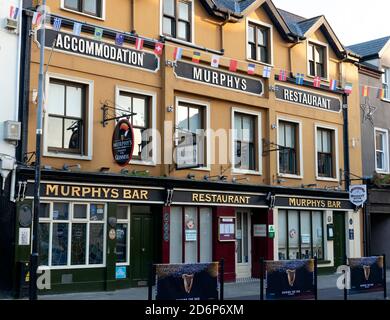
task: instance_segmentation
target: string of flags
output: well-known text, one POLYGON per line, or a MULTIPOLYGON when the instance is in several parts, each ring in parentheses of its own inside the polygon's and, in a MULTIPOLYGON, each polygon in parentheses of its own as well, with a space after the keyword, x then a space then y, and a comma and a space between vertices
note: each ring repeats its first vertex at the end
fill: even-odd
POLYGON ((10 18, 14 20, 17 20, 19 15, 19 7, 12 6, 10 7, 9 18, 10 18))

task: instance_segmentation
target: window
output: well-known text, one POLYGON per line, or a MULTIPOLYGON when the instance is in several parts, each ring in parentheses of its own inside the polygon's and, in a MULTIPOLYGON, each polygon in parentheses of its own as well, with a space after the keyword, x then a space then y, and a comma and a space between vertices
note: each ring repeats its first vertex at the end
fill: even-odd
POLYGON ((192 38, 191 26, 192 22, 192 6, 191 1, 181 0, 163 0, 163 13, 162 30, 163 34, 171 37, 190 42, 192 38))
POLYGON ((85 145, 86 111, 86 85, 83 84, 51 79, 49 86, 49 93, 47 127, 47 144, 49 152, 62 153, 66 153, 84 155, 85 145))
POLYGON ((326 78, 327 77, 326 70, 326 47, 318 45, 311 43, 309 43, 308 54, 309 70, 309 74, 312 76, 318 76, 322 78, 326 78))
POLYGON ((234 129, 233 127, 234 135, 234 169, 240 169, 254 171, 259 170, 257 163, 257 155, 258 151, 256 145, 256 136, 257 130, 256 119, 257 117, 253 115, 236 112, 234 112, 234 129))
POLYGON ((153 157, 152 136, 151 127, 151 98, 152 97, 123 91, 120 91, 118 96, 117 111, 117 115, 132 114, 129 118, 129 120, 133 127, 134 135, 134 142, 133 159, 144 161, 151 161, 153 157))
POLYGON ((69 203, 55 202, 53 203, 42 203, 39 225, 39 248, 40 260, 39 264, 42 266, 61 267, 86 266, 103 265, 105 260, 105 204, 69 203))
POLYGON ((117 263, 125 264, 129 264, 129 244, 130 220, 129 215, 130 217, 130 206, 117 206, 117 215, 116 238, 116 249, 117 263))
POLYGON ((278 126, 279 130, 278 134, 279 140, 279 173, 286 174, 298 175, 298 156, 297 152, 298 138, 298 124, 284 121, 280 121, 278 126))
POLYGON ((334 146, 333 148, 334 135, 332 130, 320 128, 317 128, 317 172, 319 177, 331 178, 335 177, 334 152, 333 153, 334 146))
POLYGON ((375 129, 375 144, 376 166, 376 170, 379 171, 386 172, 389 170, 388 165, 388 133, 386 130, 380 129, 375 129))
POLYGON ((284 260, 307 259, 316 257, 320 260, 325 260, 324 249, 324 227, 323 212, 317 211, 279 210, 278 217, 278 256, 279 260, 284 260))
POLYGON ((80 12, 86 14, 98 17, 102 17, 102 0, 64 0, 64 8, 80 12))
POLYGON ((385 99, 390 100, 390 68, 384 68, 383 81, 384 97, 385 99))
POLYGON ((247 50, 248 58, 254 60, 264 63, 271 64, 270 36, 271 32, 270 33, 270 28, 259 25, 254 24, 249 22, 248 27, 248 45, 247 50))

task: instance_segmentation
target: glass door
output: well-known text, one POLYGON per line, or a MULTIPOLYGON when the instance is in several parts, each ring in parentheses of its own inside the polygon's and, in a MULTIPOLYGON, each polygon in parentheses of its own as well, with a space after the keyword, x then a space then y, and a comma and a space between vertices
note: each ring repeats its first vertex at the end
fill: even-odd
POLYGON ((251 230, 250 211, 237 211, 236 214, 236 278, 247 278, 251 277, 251 230))

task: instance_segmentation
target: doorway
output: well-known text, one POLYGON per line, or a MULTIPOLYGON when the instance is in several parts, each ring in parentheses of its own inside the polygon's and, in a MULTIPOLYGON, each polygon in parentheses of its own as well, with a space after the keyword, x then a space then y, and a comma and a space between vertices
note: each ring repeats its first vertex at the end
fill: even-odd
POLYGON ((252 268, 251 261, 251 215, 249 210, 236 210, 236 248, 235 252, 236 268, 236 279, 245 278, 249 278, 252 276, 251 269, 252 268))
POLYGON ((346 240, 345 217, 345 213, 343 212, 334 212, 333 214, 334 232, 334 267, 337 267, 341 265, 345 264, 346 248, 346 240))

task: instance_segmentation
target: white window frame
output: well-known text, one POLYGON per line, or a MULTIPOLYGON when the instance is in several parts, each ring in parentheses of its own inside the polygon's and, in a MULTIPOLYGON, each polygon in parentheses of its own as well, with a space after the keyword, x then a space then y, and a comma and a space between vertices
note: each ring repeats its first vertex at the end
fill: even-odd
MULTIPOLYGON (((175 126, 178 126, 178 121, 177 112, 180 102, 196 105, 205 108, 205 125, 206 147, 206 166, 194 168, 188 170, 207 171, 211 171, 211 142, 210 119, 210 103, 206 102, 206 101, 187 98, 186 97, 176 96, 175 99, 175 126)), ((175 132, 173 137, 177 138, 177 134, 175 132)))
POLYGON ((49 239, 48 266, 39 266, 37 270, 51 270, 74 269, 82 269, 101 268, 106 266, 107 244, 107 222, 106 224, 107 216, 107 203, 102 203, 104 207, 104 218, 100 221, 90 221, 90 204, 101 204, 97 202, 69 202, 61 200, 58 201, 42 201, 42 203, 49 204, 50 208, 50 213, 49 218, 39 218, 39 223, 45 223, 49 224, 49 239), (67 264, 59 266, 52 266, 52 255, 53 233, 53 223, 64 223, 68 224, 68 241, 67 264), (71 265, 71 246, 72 224, 82 223, 86 225, 86 264, 82 265, 71 265), (92 224, 103 224, 103 264, 89 264, 90 226, 92 224), (54 203, 67 203, 69 206, 69 220, 53 220, 53 209, 54 203), (87 205, 87 219, 73 219, 74 204, 80 204, 87 205))
POLYGON ((127 204, 118 204, 118 206, 125 207, 127 207, 127 219, 117 219, 117 224, 127 224, 127 257, 126 262, 117 262, 116 265, 119 266, 130 266, 130 239, 131 231, 130 233, 131 223, 131 206, 127 204))
POLYGON ((261 112, 258 112, 246 109, 245 108, 233 107, 231 113, 231 126, 232 130, 230 140, 231 138, 231 157, 232 171, 231 169, 232 174, 239 174, 258 175, 262 175, 262 129, 261 122, 262 116, 261 112), (239 169, 235 168, 235 144, 234 133, 235 113, 239 113, 251 115, 257 117, 257 137, 255 134, 255 139, 257 139, 257 144, 258 150, 256 154, 257 156, 257 164, 258 170, 253 170, 239 169))
POLYGON ((386 87, 387 85, 387 89, 384 89, 385 93, 384 98, 381 100, 385 101, 390 102, 390 67, 383 67, 383 71, 384 73, 382 77, 382 88, 384 84, 386 87), (385 82, 385 78, 387 77, 387 82, 385 82))
MULTIPOLYGON (((94 98, 94 81, 92 80, 85 79, 66 75, 53 73, 47 73, 46 80, 45 92, 45 96, 48 100, 49 95, 50 83, 51 79, 67 81, 87 85, 88 100, 86 102, 86 108, 87 122, 84 123, 87 125, 86 136, 87 134, 87 143, 85 155, 74 154, 61 152, 53 152, 48 150, 48 143, 47 139, 49 111, 45 109, 43 120, 44 120, 43 129, 43 156, 48 157, 59 158, 72 159, 83 160, 87 160, 91 161, 93 154, 93 120, 94 98)), ((47 105, 48 101, 46 100, 45 104, 47 105)))
POLYGON ((329 45, 326 43, 313 39, 309 39, 306 41, 306 45, 307 49, 306 51, 307 57, 306 55, 307 69, 307 77, 311 78, 315 78, 315 76, 311 75, 310 72, 309 53, 310 51, 310 46, 311 42, 312 44, 324 47, 325 51, 324 63, 326 64, 325 67, 326 77, 321 77, 321 81, 329 82, 329 45))
POLYGON ((70 9, 65 7, 65 0, 61 0, 60 6, 61 10, 67 11, 72 13, 84 16, 98 20, 105 21, 106 17, 106 0, 100 0, 102 1, 101 6, 101 17, 96 16, 85 13, 70 9))
POLYGON ((156 116, 157 116, 156 112, 157 95, 155 92, 142 90, 134 88, 117 85, 115 89, 115 101, 117 106, 121 90, 122 91, 132 94, 135 94, 147 96, 150 98, 151 102, 150 109, 151 107, 151 119, 152 139, 152 160, 148 161, 133 159, 128 164, 148 166, 157 166, 157 154, 161 152, 160 150, 157 150, 157 123, 156 116))
POLYGON ((163 34, 163 1, 165 0, 160 0, 160 22, 159 31, 160 37, 163 37, 169 40, 172 40, 176 42, 184 44, 184 45, 189 44, 195 44, 195 8, 196 2, 192 0, 186 0, 191 3, 191 41, 186 41, 176 38, 168 36, 163 34))
POLYGON ((280 166, 279 161, 279 149, 277 152, 277 172, 278 176, 283 178, 298 179, 303 179, 304 175, 304 166, 303 161, 304 163, 303 152, 303 146, 302 139, 303 141, 302 128, 302 121, 286 117, 278 116, 277 119, 277 125, 276 140, 278 141, 278 145, 280 145, 279 134, 279 124, 281 121, 286 122, 290 122, 295 124, 298 125, 298 138, 296 142, 299 144, 298 156, 299 158, 299 174, 296 175, 292 174, 281 173, 279 167, 280 166))
POLYGON ((245 39, 246 43, 245 42, 246 59, 257 64, 269 66, 274 67, 273 50, 273 26, 262 21, 250 18, 246 18, 246 35, 245 39), (249 25, 250 23, 268 28, 269 30, 269 53, 270 63, 266 63, 256 60, 250 58, 248 50, 248 31, 249 25))
POLYGON ((375 127, 374 130, 374 136, 375 156, 375 171, 379 173, 389 173, 389 145, 388 130, 380 128, 375 127), (383 133, 384 135, 384 146, 385 150, 383 151, 385 156, 384 162, 385 164, 385 168, 381 169, 377 167, 376 154, 377 150, 378 151, 377 147, 376 136, 377 132, 383 133))
POLYGON ((315 133, 314 135, 315 139, 315 168, 316 180, 320 181, 339 182, 339 173, 340 169, 339 162, 339 147, 338 140, 339 142, 338 133, 338 128, 336 127, 320 124, 315 123, 314 127, 315 133), (334 146, 334 158, 335 156, 334 162, 335 178, 324 177, 320 177, 318 173, 318 160, 317 139, 318 129, 323 129, 332 130, 334 134, 333 137, 334 141, 332 141, 332 142, 334 146))

